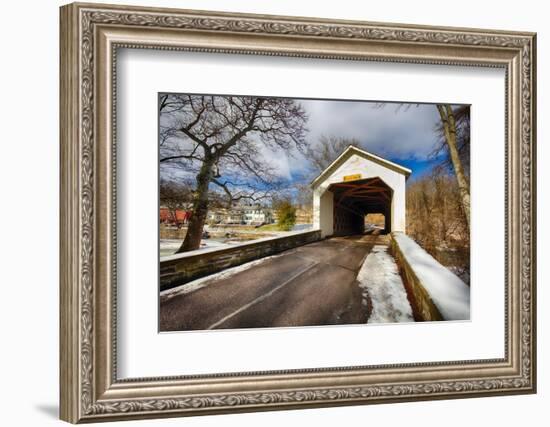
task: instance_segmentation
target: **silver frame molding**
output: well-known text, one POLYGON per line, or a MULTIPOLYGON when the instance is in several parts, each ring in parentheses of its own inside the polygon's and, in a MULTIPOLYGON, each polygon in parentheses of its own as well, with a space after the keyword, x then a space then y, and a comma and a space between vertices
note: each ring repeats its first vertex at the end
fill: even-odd
POLYGON ((535 68, 536 34, 528 33, 255 15, 89 4, 73 4, 61 7, 60 70, 61 201, 60 206, 60 416, 71 423, 281 409, 530 393, 536 392, 536 271, 535 68), (244 373, 164 378, 116 379, 116 148, 116 51, 120 47, 303 57, 350 60, 500 67, 506 71, 506 89, 502 91, 506 101, 506 197, 506 282, 505 357, 501 359, 244 373))

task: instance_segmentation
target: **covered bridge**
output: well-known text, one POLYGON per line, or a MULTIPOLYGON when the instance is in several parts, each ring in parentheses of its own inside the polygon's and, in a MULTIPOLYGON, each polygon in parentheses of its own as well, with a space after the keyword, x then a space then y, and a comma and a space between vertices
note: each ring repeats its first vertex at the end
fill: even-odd
POLYGON ((411 170, 372 154, 366 151, 350 145, 346 150, 323 171, 311 184, 313 191, 313 227, 321 230, 322 237, 350 235, 363 233, 365 225, 365 215, 373 213, 384 214, 386 232, 400 231, 406 232, 406 179, 411 175, 411 170))

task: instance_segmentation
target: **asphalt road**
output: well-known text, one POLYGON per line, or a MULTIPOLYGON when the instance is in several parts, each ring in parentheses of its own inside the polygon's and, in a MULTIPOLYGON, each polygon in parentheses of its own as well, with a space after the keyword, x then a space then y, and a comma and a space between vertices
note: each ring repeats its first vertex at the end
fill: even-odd
POLYGON ((361 291, 356 282, 356 276, 365 258, 375 244, 383 243, 384 236, 365 235, 329 239, 302 246, 282 253, 250 268, 225 278, 216 278, 208 282, 207 286, 186 294, 172 294, 168 297, 160 297, 160 331, 168 331, 299 326, 364 323, 367 319, 366 311, 361 302, 361 291))

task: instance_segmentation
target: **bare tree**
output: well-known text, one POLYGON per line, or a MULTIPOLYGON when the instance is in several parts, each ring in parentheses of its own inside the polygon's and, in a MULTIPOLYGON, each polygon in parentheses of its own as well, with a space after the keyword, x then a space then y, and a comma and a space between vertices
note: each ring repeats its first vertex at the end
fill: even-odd
POLYGON ((296 205, 300 208, 308 210, 312 209, 313 192, 309 183, 302 180, 297 180, 293 185, 295 193, 295 197, 294 197, 296 205))
POLYGON ((320 173, 324 170, 350 145, 358 147, 360 142, 357 139, 322 135, 319 140, 319 143, 313 148, 309 147, 307 150, 307 155, 312 164, 315 169, 315 172, 320 173))
MULTIPOLYGON (((457 141, 459 134, 459 127, 456 120, 455 113, 450 105, 446 104, 438 104, 437 107, 441 120, 441 127, 448 150, 450 158, 456 177, 460 193, 462 208, 469 228, 470 218, 470 189, 469 182, 466 176, 457 141)), ((468 145, 469 143, 469 117, 463 108, 460 112, 462 117, 467 118, 468 130, 468 145)), ((468 156, 469 154, 469 145, 468 147, 468 156)))
POLYGON ((160 157, 161 167, 175 174, 193 174, 195 178, 192 213, 185 239, 177 253, 199 248, 209 203, 209 189, 212 184, 226 195, 228 205, 241 200, 257 201, 270 197, 271 191, 281 185, 281 180, 269 161, 269 157, 275 156, 283 150, 289 152, 293 149, 304 151, 306 147, 305 137, 307 116, 300 104, 291 99, 231 96, 161 94, 159 100, 160 127, 159 131, 160 157))
POLYGON ((313 193, 309 182, 328 167, 347 147, 351 145, 359 147, 360 143, 357 139, 351 138, 321 135, 316 145, 307 147, 306 155, 311 167, 300 179, 295 180, 294 186, 295 194, 295 201, 298 207, 311 214, 313 207, 313 193))
MULTIPOLYGON (((464 273, 469 273, 469 227, 463 213, 460 192, 457 181, 454 176, 448 173, 443 168, 435 168, 431 174, 415 179, 408 183, 407 192, 407 233, 419 243, 426 250, 443 264, 455 268, 464 273)), ((467 276, 460 276, 467 282, 467 276)))
MULTIPOLYGON (((467 168, 464 167, 469 165, 470 121, 469 106, 460 106, 454 110, 450 104, 435 104, 441 121, 436 129, 441 133, 443 144, 438 145, 432 154, 434 157, 440 154, 444 151, 449 154, 449 162, 452 166, 453 171, 456 177, 460 193, 462 210, 469 228, 470 216, 470 194, 469 181, 467 177, 467 168)), ((398 104, 395 110, 407 109, 416 104, 398 104)), ((377 103, 374 108, 384 108, 386 103, 377 103)))
MULTIPOLYGON (((470 107, 465 105, 452 108, 456 126, 456 143, 459 156, 466 178, 469 178, 470 166, 470 107)), ((454 169, 451 157, 450 157, 443 124, 441 121, 437 126, 436 129, 440 136, 439 142, 431 154, 432 159, 441 159, 441 167, 449 170, 454 173, 454 169)))

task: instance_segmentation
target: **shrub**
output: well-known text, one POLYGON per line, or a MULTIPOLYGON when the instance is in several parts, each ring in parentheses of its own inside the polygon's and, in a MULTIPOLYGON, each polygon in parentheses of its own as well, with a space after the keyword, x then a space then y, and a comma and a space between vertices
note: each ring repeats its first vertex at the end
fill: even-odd
POLYGON ((294 226, 296 222, 296 209, 289 201, 286 200, 279 202, 276 208, 278 219, 277 225, 280 230, 286 231, 290 231, 294 226))

